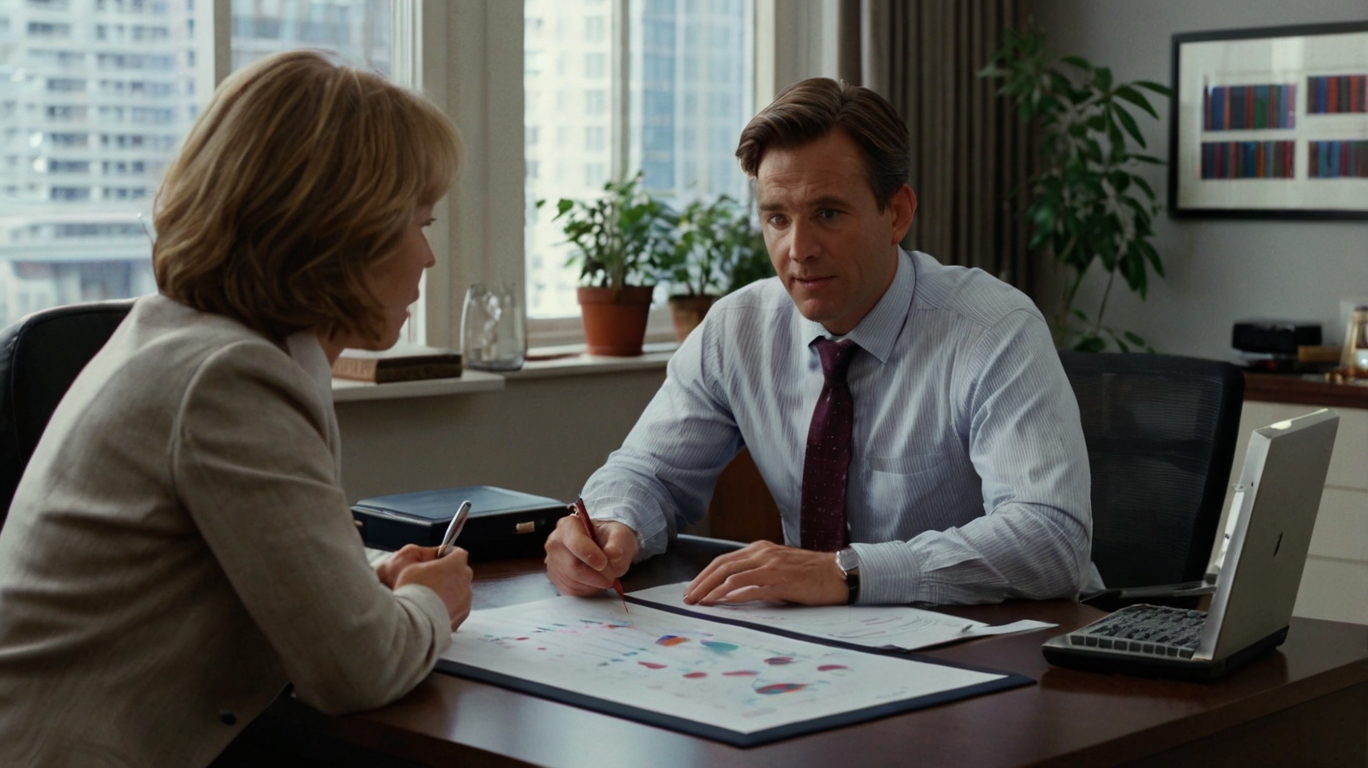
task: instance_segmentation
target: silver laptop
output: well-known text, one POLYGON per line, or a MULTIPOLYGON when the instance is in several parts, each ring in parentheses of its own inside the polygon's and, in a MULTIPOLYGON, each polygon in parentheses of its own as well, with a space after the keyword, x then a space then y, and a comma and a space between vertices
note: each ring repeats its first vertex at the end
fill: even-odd
POLYGON ((1089 625, 1046 642, 1041 650, 1051 664, 1100 671, 1188 679, 1216 679, 1284 641, 1298 591, 1337 432, 1338 415, 1326 409, 1253 431, 1230 515, 1237 516, 1208 612, 1161 606, 1135 605, 1117 611, 1089 625))

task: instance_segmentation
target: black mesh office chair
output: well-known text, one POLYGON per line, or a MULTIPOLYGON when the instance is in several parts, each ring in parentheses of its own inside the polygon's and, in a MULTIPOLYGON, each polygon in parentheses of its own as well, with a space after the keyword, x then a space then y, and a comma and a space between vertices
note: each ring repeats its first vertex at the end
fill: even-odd
POLYGON ((29 315, 0 331, 0 526, 4 521, 20 478, 54 410, 76 377, 94 355, 101 349, 129 311, 133 303, 132 299, 69 305, 40 311, 29 315))
POLYGON ((1244 378, 1237 366, 1216 361, 1163 355, 1060 352, 1062 363, 1078 400, 1091 468, 1094 533, 1092 556, 1109 590, 1202 582, 1211 552, 1229 481, 1243 400, 1244 378))

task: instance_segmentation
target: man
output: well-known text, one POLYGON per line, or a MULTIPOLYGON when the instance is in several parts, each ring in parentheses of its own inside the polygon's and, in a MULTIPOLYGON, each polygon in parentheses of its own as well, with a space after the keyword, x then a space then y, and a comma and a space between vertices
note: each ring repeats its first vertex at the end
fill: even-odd
POLYGON ((1088 579, 1091 532, 1089 473, 1077 406, 1041 315, 1028 297, 978 270, 942 266, 926 254, 904 252, 898 245, 910 227, 917 200, 908 185, 908 132, 891 105, 872 91, 819 78, 792 85, 744 128, 737 152, 744 172, 755 179, 761 225, 777 276, 721 299, 670 361, 667 379, 620 449, 589 480, 583 492, 602 549, 592 542, 576 520, 563 519, 546 544, 548 575, 562 594, 599 593, 636 560, 662 552, 680 523, 701 520, 718 473, 746 445, 780 508, 787 547, 761 541, 716 559, 686 589, 685 602, 707 604, 765 599, 809 604, 934 602, 968 603, 1075 595, 1088 579))

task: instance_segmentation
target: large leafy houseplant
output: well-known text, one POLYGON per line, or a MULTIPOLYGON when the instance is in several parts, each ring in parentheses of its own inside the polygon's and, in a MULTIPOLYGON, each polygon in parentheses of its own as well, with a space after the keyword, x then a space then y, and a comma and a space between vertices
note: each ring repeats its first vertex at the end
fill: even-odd
POLYGON ((1153 244, 1153 220, 1160 210, 1156 194, 1140 171, 1143 164, 1163 165, 1162 159, 1130 149, 1132 140, 1141 150, 1147 146, 1138 119, 1159 117, 1144 91, 1167 97, 1171 89, 1152 81, 1117 82, 1110 69, 1073 55, 1054 60, 1046 56, 1044 33, 1034 28, 1023 31, 1007 30, 1003 44, 979 75, 1003 81, 999 92, 1015 100, 1020 119, 1035 123, 1039 138, 1040 171, 1028 181, 1032 198, 1025 215, 1031 226, 1030 249, 1047 252, 1072 275, 1066 278, 1061 310, 1053 322, 1057 345, 1085 351, 1103 351, 1111 340, 1120 350, 1151 349, 1139 335, 1102 324, 1115 279, 1120 276, 1129 289, 1146 298, 1149 268, 1163 278, 1163 263, 1153 244), (1095 263, 1107 274, 1105 288, 1093 316, 1075 305, 1080 285, 1095 263))
POLYGON ((559 200, 554 221, 560 221, 568 243, 574 246, 567 265, 580 265, 582 286, 577 291, 588 349, 591 354, 627 356, 640 354, 654 288, 651 284, 663 259, 673 252, 678 215, 666 204, 643 190, 640 173, 624 181, 606 183, 603 195, 590 201, 559 200))
POLYGON ((681 341, 702 319, 715 299, 754 281, 773 274, 762 236, 752 223, 750 213, 730 196, 722 195, 712 201, 696 200, 685 207, 679 214, 674 249, 665 255, 660 265, 659 279, 673 288, 670 301, 677 338, 681 341))

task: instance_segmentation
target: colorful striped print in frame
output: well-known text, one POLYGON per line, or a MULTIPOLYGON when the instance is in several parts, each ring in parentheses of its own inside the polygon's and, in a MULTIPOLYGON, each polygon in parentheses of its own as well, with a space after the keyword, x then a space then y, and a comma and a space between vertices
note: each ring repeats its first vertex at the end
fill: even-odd
POLYGON ((1368 178, 1368 141, 1358 140, 1309 142, 1308 161, 1308 177, 1313 178, 1368 178))
POLYGON ((1203 142, 1201 150, 1201 179, 1266 179, 1293 178, 1294 171, 1295 141, 1266 141, 1262 142, 1203 142))
POLYGON ((1307 110, 1308 114, 1325 114, 1364 113, 1368 112, 1368 75, 1362 74, 1307 77, 1307 91, 1308 97, 1307 110))
POLYGON ((1296 98, 1296 84, 1272 84, 1267 85, 1216 86, 1204 88, 1204 130, 1212 131, 1227 130, 1287 129, 1295 128, 1296 98))

